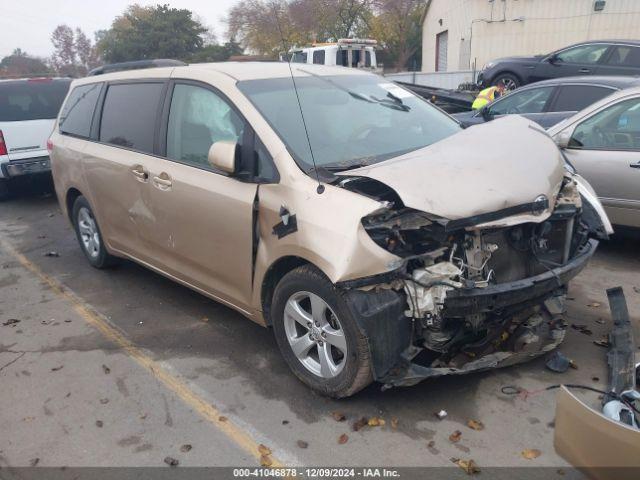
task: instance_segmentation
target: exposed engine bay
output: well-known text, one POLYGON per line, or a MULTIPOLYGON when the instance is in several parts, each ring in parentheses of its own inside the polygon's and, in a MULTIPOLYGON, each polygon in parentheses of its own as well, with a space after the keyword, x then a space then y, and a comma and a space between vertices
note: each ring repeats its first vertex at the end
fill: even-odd
POLYGON ((598 238, 606 238, 606 231, 589 202, 584 199, 573 176, 567 172, 557 196, 551 200, 542 195, 531 203, 469 218, 448 220, 406 207, 393 191, 380 182, 371 179, 353 178, 342 180, 342 187, 373 196, 384 202, 384 207, 363 219, 362 224, 371 239, 381 247, 400 257, 392 276, 342 284, 371 344, 376 379, 387 387, 414 384, 427 377, 449 374, 457 374, 514 364, 542 354, 556 347, 564 338, 566 326, 563 317, 567 282, 581 271, 596 249, 598 238), (519 214, 539 221, 514 222, 519 214), (383 318, 397 318, 397 325, 389 327, 383 318))

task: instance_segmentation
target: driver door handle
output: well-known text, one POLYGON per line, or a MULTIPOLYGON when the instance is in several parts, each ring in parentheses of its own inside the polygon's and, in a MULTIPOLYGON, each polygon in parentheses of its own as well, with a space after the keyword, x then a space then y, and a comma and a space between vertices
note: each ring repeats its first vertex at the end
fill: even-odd
POLYGON ((166 172, 162 172, 160 175, 156 176, 153 177, 153 181, 154 185, 162 190, 166 190, 170 188, 172 185, 172 181, 168 174, 166 172))
POLYGON ((590 73, 591 71, 590 69, 586 68, 581 68, 579 71, 579 73, 590 73))

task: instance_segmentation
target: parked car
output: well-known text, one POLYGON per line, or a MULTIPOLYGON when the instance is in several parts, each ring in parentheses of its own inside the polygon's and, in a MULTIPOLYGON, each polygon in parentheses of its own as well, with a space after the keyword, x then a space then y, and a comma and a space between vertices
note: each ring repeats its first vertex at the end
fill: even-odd
POLYGON ((531 57, 514 57, 502 58, 488 63, 478 77, 478 83, 484 87, 495 85, 501 82, 510 90, 535 82, 555 78, 582 75, 640 75, 640 41, 625 40, 617 41, 602 40, 584 42, 570 46, 546 55, 539 55, 531 57))
POLYGON ((562 149, 567 158, 575 167, 592 185, 614 224, 633 227, 640 227, 640 87, 618 91, 552 128, 548 132, 562 149))
POLYGON ((636 86, 640 86, 640 78, 619 76, 588 76, 584 77, 572 77, 542 81, 521 88, 497 99, 479 110, 458 113, 453 115, 465 127, 482 123, 510 114, 519 114, 539 124, 544 128, 548 128, 569 117, 595 102, 619 90, 636 86))
POLYGON ((87 260, 97 268, 107 267, 118 257, 129 258, 233 308, 261 325, 272 327, 279 348, 295 376, 320 393, 336 397, 350 396, 375 380, 387 386, 412 385, 425 378, 505 366, 540 355, 562 342, 564 327, 559 318, 568 281, 583 269, 601 239, 611 231, 609 221, 587 183, 567 169, 555 143, 535 124, 516 115, 463 131, 457 122, 425 100, 379 76, 356 69, 294 64, 295 85, 287 63, 220 63, 130 71, 92 76, 74 81, 51 138, 53 176, 61 207, 71 222, 87 260))
POLYGON ((64 78, 29 78, 31 79, 0 80, 0 200, 8 195, 8 182, 14 177, 46 173, 50 173, 50 164, 46 144, 47 139, 51 133, 61 105, 67 93, 71 80, 64 78))

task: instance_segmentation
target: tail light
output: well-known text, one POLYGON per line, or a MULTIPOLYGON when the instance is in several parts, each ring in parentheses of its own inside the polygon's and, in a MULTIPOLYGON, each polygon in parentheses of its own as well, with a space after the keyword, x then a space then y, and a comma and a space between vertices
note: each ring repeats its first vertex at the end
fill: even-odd
POLYGON ((51 153, 53 149, 53 140, 52 142, 51 138, 48 138, 46 143, 46 147, 49 154, 51 154, 51 153))
POLYGON ((1 130, 0 131, 0 156, 5 155, 7 155, 7 149, 3 134, 1 130))

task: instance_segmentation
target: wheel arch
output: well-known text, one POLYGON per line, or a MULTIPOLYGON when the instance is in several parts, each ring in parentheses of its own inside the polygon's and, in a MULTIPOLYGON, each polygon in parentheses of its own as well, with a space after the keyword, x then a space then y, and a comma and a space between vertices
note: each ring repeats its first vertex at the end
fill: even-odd
POLYGON ((73 224, 73 206, 77 198, 83 195, 81 191, 74 187, 72 187, 67 190, 65 198, 65 208, 66 206, 68 220, 73 224))
POLYGON ((263 316, 267 326, 271 325, 270 311, 273 298, 273 294, 277 285, 284 276, 296 268, 305 265, 311 265, 321 271, 323 270, 309 260, 299 256, 290 255, 279 258, 270 265, 265 274, 262 281, 261 286, 260 298, 263 316))

